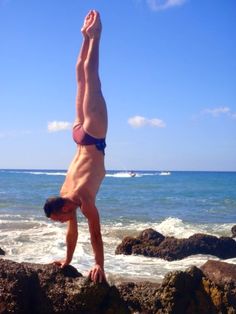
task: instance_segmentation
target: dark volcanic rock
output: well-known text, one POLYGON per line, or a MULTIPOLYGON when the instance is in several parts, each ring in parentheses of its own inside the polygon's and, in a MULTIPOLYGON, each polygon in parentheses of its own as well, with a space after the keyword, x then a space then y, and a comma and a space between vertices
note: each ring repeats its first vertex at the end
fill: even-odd
POLYGON ((5 251, 0 248, 0 255, 5 255, 5 251))
POLYGON ((185 272, 181 271, 170 272, 165 277, 161 285, 146 282, 144 283, 131 283, 121 284, 117 287, 126 303, 129 307, 132 313, 154 314, 207 314, 226 313, 231 314, 236 313, 236 306, 232 295, 231 288, 221 287, 216 284, 204 276, 203 272, 199 269, 193 266, 185 272))
POLYGON ((151 228, 149 228, 141 232, 137 238, 131 237, 125 237, 120 245, 118 245, 116 249, 115 254, 123 254, 127 255, 136 254, 142 254, 146 256, 151 256, 150 253, 153 247, 158 246, 165 238, 163 235, 156 231, 151 228))
POLYGON ((133 252, 133 247, 134 249, 137 245, 141 244, 141 241, 135 238, 127 236, 127 237, 124 238, 121 245, 119 245, 116 249, 115 254, 120 254, 131 255, 133 252))
POLYGON ((152 257, 157 257, 165 259, 169 261, 182 259, 190 255, 199 254, 205 254, 214 255, 220 258, 224 259, 236 257, 236 241, 229 237, 222 237, 218 238, 214 236, 202 234, 195 234, 187 239, 177 239, 173 237, 165 237, 159 233, 152 229, 146 229, 136 238, 126 237, 116 249, 115 253, 128 255, 133 254, 142 255, 152 257))
POLYGON ((233 238, 236 237, 236 225, 235 225, 231 228, 232 236, 233 238))
POLYGON ((203 281, 203 285, 205 290, 211 298, 217 309, 221 308, 223 313, 236 313, 236 265, 218 261, 210 260, 204 264, 201 268, 205 276, 203 281))
POLYGON ((236 314, 236 290, 235 265, 220 262, 210 261, 203 265, 201 270, 194 266, 186 271, 177 271, 168 273, 161 284, 147 282, 139 283, 124 283, 117 286, 110 286, 106 283, 96 284, 85 278, 72 266, 61 269, 54 265, 44 265, 25 263, 21 263, 0 259, 0 313, 39 314, 55 313, 66 314, 124 314, 128 313, 145 314, 227 314, 236 314))
POLYGON ((201 268, 201 269, 205 275, 207 277, 212 281, 221 286, 223 286, 226 284, 235 285, 236 287, 236 265, 234 264, 229 264, 229 263, 212 260, 208 260, 201 268))
POLYGON ((26 263, 18 263, 11 261, 0 259, 0 313, 20 313, 24 314, 33 313, 40 313, 44 314, 51 313, 62 313, 66 314, 79 313, 85 314, 96 313, 118 314, 123 313, 129 313, 127 307, 120 297, 118 291, 115 287, 110 287, 107 283, 95 284, 85 278, 72 266, 67 266, 64 270, 54 265, 42 265, 26 263))
POLYGON ((139 240, 143 243, 147 242, 148 243, 151 245, 159 245, 165 238, 162 234, 158 232, 151 228, 150 228, 142 231, 137 238, 139 240))
POLYGON ((118 289, 121 295, 128 306, 132 313, 135 312, 148 314, 149 313, 156 313, 157 309, 160 308, 160 303, 159 299, 157 299, 156 295, 157 295, 160 284, 158 284, 147 282, 137 283, 131 282, 127 282, 129 283, 124 283, 117 286, 118 289))

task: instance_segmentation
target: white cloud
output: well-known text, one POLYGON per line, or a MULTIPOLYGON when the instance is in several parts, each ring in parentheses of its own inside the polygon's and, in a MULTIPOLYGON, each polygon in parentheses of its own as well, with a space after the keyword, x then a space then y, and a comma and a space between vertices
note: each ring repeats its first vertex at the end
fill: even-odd
POLYGON ((205 114, 209 114, 215 117, 216 117, 222 114, 226 114, 230 113, 230 108, 228 107, 216 107, 218 108, 208 109, 204 109, 202 113, 205 114))
POLYGON ((148 119, 144 117, 140 116, 135 116, 128 119, 128 123, 133 127, 135 128, 139 128, 147 125, 150 126, 161 128, 163 128, 167 125, 161 120, 156 118, 152 119, 148 119))
POLYGON ((233 119, 236 119, 236 113, 232 111, 229 107, 217 107, 215 108, 210 109, 208 108, 203 110, 201 113, 205 115, 208 114, 212 116, 213 117, 218 117, 224 115, 225 115, 233 119))
POLYGON ((146 0, 148 5, 149 6, 151 10, 156 11, 164 10, 177 6, 183 5, 187 0, 146 0))
POLYGON ((48 122, 48 131, 51 132, 56 132, 60 131, 69 130, 72 128, 72 124, 70 122, 62 121, 51 121, 53 122, 48 122))

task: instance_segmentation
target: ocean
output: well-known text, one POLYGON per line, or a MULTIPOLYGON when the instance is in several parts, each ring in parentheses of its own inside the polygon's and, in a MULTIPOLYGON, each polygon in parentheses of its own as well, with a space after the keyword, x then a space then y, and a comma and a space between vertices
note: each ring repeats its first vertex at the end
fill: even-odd
MULTIPOLYGON (((166 236, 174 236, 178 238, 188 237, 196 233, 202 233, 218 236, 231 236, 231 227, 236 224, 236 172, 181 172, 161 173, 157 171, 137 171, 136 176, 131 177, 128 172, 116 171, 108 171, 97 196, 97 204, 100 214, 105 254, 105 268, 108 279, 111 282, 122 280, 147 280, 155 282, 160 282, 167 272, 175 270, 184 270, 192 265, 200 266, 209 259, 219 260, 215 256, 199 255, 190 256, 182 260, 169 262, 158 258, 149 258, 141 256, 133 256, 115 255, 115 248, 125 236, 135 236, 146 228, 152 228, 166 236)), ((65 242, 66 224, 53 222, 46 218, 42 208, 45 200, 48 196, 57 195, 65 177, 66 171, 62 170, 0 170, 0 247, 5 250, 6 254, 5 258, 20 262, 49 263, 56 259, 64 258, 66 249, 65 242)), ((78 209, 78 225, 79 237, 72 264, 85 276, 94 262, 87 222, 78 209)), ((236 257, 224 261, 236 264, 236 257)))

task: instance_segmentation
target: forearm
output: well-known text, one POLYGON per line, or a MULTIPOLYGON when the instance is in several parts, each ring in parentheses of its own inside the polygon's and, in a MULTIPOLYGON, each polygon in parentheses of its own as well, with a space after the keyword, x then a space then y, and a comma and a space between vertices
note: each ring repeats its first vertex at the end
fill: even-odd
POLYGON ((75 211, 74 216, 71 220, 68 221, 66 239, 66 245, 67 249, 66 256, 66 262, 69 263, 70 263, 73 257, 73 256, 77 242, 78 236, 78 231, 77 222, 76 213, 75 211))
POLYGON ((91 242, 94 254, 95 262, 95 264, 98 264, 104 271, 104 250, 102 238, 101 234, 99 234, 95 236, 91 235, 91 242))
POLYGON ((70 263, 73 257, 73 256, 77 242, 78 237, 78 233, 77 232, 75 233, 67 233, 66 238, 66 245, 67 249, 66 256, 66 260, 69 264, 70 263))
POLYGON ((93 211, 89 210, 89 212, 93 212, 93 213, 89 218, 87 215, 90 234, 91 243, 94 255, 95 260, 95 264, 98 264, 104 271, 104 251, 102 238, 101 231, 100 221, 98 212, 96 207, 93 207, 93 211))

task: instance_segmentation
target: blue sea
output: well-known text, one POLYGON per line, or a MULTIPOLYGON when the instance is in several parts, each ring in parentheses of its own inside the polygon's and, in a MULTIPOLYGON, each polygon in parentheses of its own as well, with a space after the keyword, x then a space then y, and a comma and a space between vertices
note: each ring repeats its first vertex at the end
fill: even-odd
MULTIPOLYGON (((141 256, 132 256, 114 255, 115 248, 125 236, 135 236, 146 228, 153 228, 166 236, 174 236, 178 238, 188 237, 195 233, 203 233, 218 236, 231 236, 231 227, 236 224, 236 172, 180 172, 162 173, 158 171, 137 171, 136 176, 131 177, 128 172, 120 171, 108 171, 97 196, 97 206, 100 212, 105 253, 105 267, 108 279, 112 282, 119 280, 147 280, 160 282, 166 273, 172 270, 183 270, 192 265, 200 266, 210 258, 219 259, 208 255, 199 255, 191 256, 182 260, 170 262, 156 258, 149 258, 141 256)), ((5 258, 20 262, 48 263, 56 259, 65 257, 65 240, 66 224, 52 222, 45 217, 42 209, 45 199, 49 196, 58 194, 66 174, 65 170, 0 170, 0 247, 6 251, 5 258)), ((86 220, 78 210, 78 223, 79 237, 72 264, 85 276, 93 263, 93 255, 90 243, 90 237, 86 220)), ((225 261, 236 264, 236 257, 225 261)))

